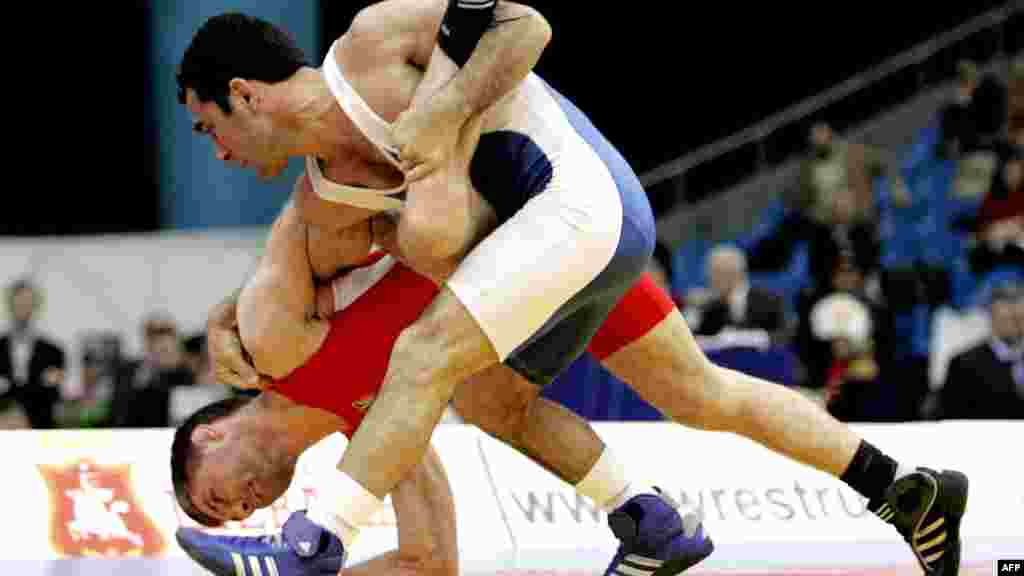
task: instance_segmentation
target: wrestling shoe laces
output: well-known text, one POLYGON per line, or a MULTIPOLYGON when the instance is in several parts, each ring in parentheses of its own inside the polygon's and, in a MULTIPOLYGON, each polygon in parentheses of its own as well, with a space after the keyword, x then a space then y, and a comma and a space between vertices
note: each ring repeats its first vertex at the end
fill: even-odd
POLYGON ((659 488, 655 488, 655 494, 638 494, 608 515, 608 523, 611 530, 620 542, 620 546, 605 572, 605 576, 673 576, 682 572, 706 558, 714 549, 712 541, 705 532, 699 510, 681 506, 659 488))
POLYGON ((919 468, 915 471, 893 482, 883 497, 870 502, 868 508, 882 520, 893 525, 908 544, 925 574, 929 576, 955 576, 959 570, 961 547, 959 531, 961 520, 966 508, 968 485, 967 477, 960 472, 947 470, 940 473, 927 468, 919 468))

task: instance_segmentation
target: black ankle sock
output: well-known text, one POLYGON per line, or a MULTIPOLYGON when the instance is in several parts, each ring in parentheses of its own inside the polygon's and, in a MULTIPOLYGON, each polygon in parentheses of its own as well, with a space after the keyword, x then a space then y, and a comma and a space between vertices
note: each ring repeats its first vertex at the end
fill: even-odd
POLYGON ((872 500, 881 498, 885 491, 895 478, 898 466, 897 462, 880 451, 875 447, 867 442, 862 440, 849 466, 840 479, 862 495, 872 500))

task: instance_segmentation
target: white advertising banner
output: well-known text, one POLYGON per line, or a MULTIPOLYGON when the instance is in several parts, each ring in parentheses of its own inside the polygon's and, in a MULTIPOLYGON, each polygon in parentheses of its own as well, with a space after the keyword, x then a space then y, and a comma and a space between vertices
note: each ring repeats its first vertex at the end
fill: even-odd
MULTIPOLYGON (((717 550, 694 574, 740 573, 809 574, 816 570, 840 568, 847 571, 830 573, 916 574, 910 551, 895 531, 866 512, 862 498, 836 479, 788 461, 734 435, 700 432, 662 423, 600 423, 595 427, 633 477, 660 486, 676 499, 701 509, 717 550)), ((33 576, 152 574, 172 576, 206 574, 179 549, 173 537, 180 524, 195 526, 176 506, 170 482, 169 454, 172 432, 168 430, 0 432, 0 446, 6 457, 1 494, 7 518, 0 525, 0 573, 33 576)), ((469 427, 445 424, 432 439, 447 469, 456 502, 462 573, 484 575, 537 573, 586 575, 600 573, 614 553, 616 543, 605 523, 605 516, 567 486, 511 449, 469 427)), ((966 574, 989 574, 994 559, 1024 557, 1024 541, 1018 520, 1024 516, 1024 470, 1020 456, 1024 422, 937 423, 856 427, 870 442, 903 461, 936 467, 955 467, 970 475, 970 506, 962 528, 966 574)), ((337 464, 346 440, 336 435, 309 450, 300 460, 295 481, 283 499, 243 524, 229 525, 231 532, 257 534, 278 531, 290 512, 304 508, 316 493, 315 472, 337 464)), ((395 515, 389 507, 363 532, 351 554, 352 564, 396 547, 395 515)))
MULTIPOLYGON (((180 525, 196 526, 176 505, 170 480, 169 461, 172 430, 141 430, 137 431, 106 431, 0 432, 0 447, 6 457, 2 488, 8 520, 0 524, 0 574, 38 575, 118 573, 116 567, 134 575, 142 565, 146 574, 208 574, 189 560, 175 542, 174 533, 180 525), (136 562, 85 561, 96 559, 140 559, 136 562), (89 565, 101 571, 87 571, 89 565)), ((515 567, 515 556, 480 455, 480 432, 460 426, 441 426, 432 440, 444 463, 456 498, 457 529, 461 552, 460 563, 465 574, 487 574, 515 567)), ((245 523, 230 523, 224 531, 242 534, 278 532, 291 511, 305 509, 318 490, 313 480, 322 471, 337 464, 347 440, 336 434, 307 451, 298 463, 296 477, 286 495, 272 507, 258 512, 245 523)), ((395 514, 389 506, 364 530, 349 556, 352 564, 397 547, 395 514)))
MULTIPOLYGON (((662 423, 599 423, 596 428, 632 476, 663 488, 674 498, 702 510, 706 528, 716 545, 716 552, 701 565, 701 570, 791 572, 796 569, 914 567, 913 555, 896 531, 866 511, 864 499, 836 478, 787 460, 749 441, 730 434, 701 432, 662 423)), ((1024 514, 1024 464, 1020 458, 1024 423, 956 423, 856 426, 867 440, 902 461, 932 467, 951 467, 967 472, 971 481, 969 509, 962 528, 965 564, 988 565, 995 559, 1024 556, 1024 535, 1017 520, 1024 514)), ((519 556, 521 570, 582 570, 589 573, 603 571, 618 545, 605 525, 606 516, 575 495, 573 490, 507 447, 489 439, 484 453, 519 556)))

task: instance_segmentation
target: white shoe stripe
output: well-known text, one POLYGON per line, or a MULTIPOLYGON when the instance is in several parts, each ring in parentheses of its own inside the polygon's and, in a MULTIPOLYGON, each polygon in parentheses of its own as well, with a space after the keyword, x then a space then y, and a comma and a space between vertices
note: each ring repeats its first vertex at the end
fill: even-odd
POLYGON ((637 565, 658 568, 663 564, 663 560, 653 559, 632 554, 628 554, 624 559, 629 562, 637 565))
POLYGON ((253 576, 262 576, 262 571, 260 562, 259 557, 255 556, 249 556, 249 564, 253 572, 253 576))
POLYGON ((623 576, 650 576, 653 572, 653 570, 646 570, 633 567, 623 563, 620 563, 615 569, 615 571, 623 576))
POLYGON ((883 503, 883 505, 879 507, 876 511, 876 515, 881 516, 885 514, 885 513, 889 511, 890 507, 888 503, 883 503))
POLYGON ((235 568, 235 572, 236 576, 246 576, 246 571, 244 562, 240 554, 236 553, 231 553, 231 557, 235 568))
POLYGON ((277 568, 275 558, 268 556, 265 560, 268 576, 279 576, 277 568))

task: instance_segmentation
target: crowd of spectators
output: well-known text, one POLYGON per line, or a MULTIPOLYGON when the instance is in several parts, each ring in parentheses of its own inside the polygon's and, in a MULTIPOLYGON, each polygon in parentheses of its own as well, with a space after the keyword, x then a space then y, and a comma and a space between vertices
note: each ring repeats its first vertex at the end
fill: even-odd
POLYGON ((685 296, 687 318, 698 334, 709 335, 760 328, 794 353, 803 368, 798 382, 836 416, 847 421, 903 421, 924 418, 1024 418, 1024 211, 1024 60, 1016 60, 1006 81, 994 74, 983 74, 973 62, 959 62, 951 97, 935 118, 935 137, 916 164, 906 162, 907 151, 882 151, 841 137, 825 122, 816 123, 808 133, 808 149, 792 187, 781 192, 785 214, 770 228, 740 247, 722 244, 708 251, 704 288, 691 289, 685 296), (955 357, 938 387, 930 380, 931 324, 937 310, 948 306, 986 310, 991 315, 991 329, 985 341, 955 357), (941 244, 943 251, 928 246, 931 256, 892 257, 885 225, 906 236, 918 234, 906 214, 936 213, 939 234, 920 235, 919 242, 941 244), (806 283, 790 295, 771 293, 749 278, 760 273, 787 273, 798 249, 806 250, 806 283), (972 286, 970 300, 953 304, 956 281, 972 286), (938 200, 932 191, 936 182, 942 185, 938 200), (926 205, 949 198, 942 208, 926 205))
POLYGON ((19 279, 6 289, 6 302, 11 321, 8 330, 0 336, 0 429, 105 428, 158 428, 178 424, 199 407, 237 392, 215 382, 210 365, 203 334, 183 336, 173 318, 157 313, 144 318, 141 326, 143 351, 137 359, 124 354, 122 335, 109 333, 91 333, 81 338, 79 362, 71 362, 64 345, 41 334, 35 324, 43 296, 43 290, 27 279, 19 279), (79 370, 76 386, 67 386, 71 369, 79 370))

